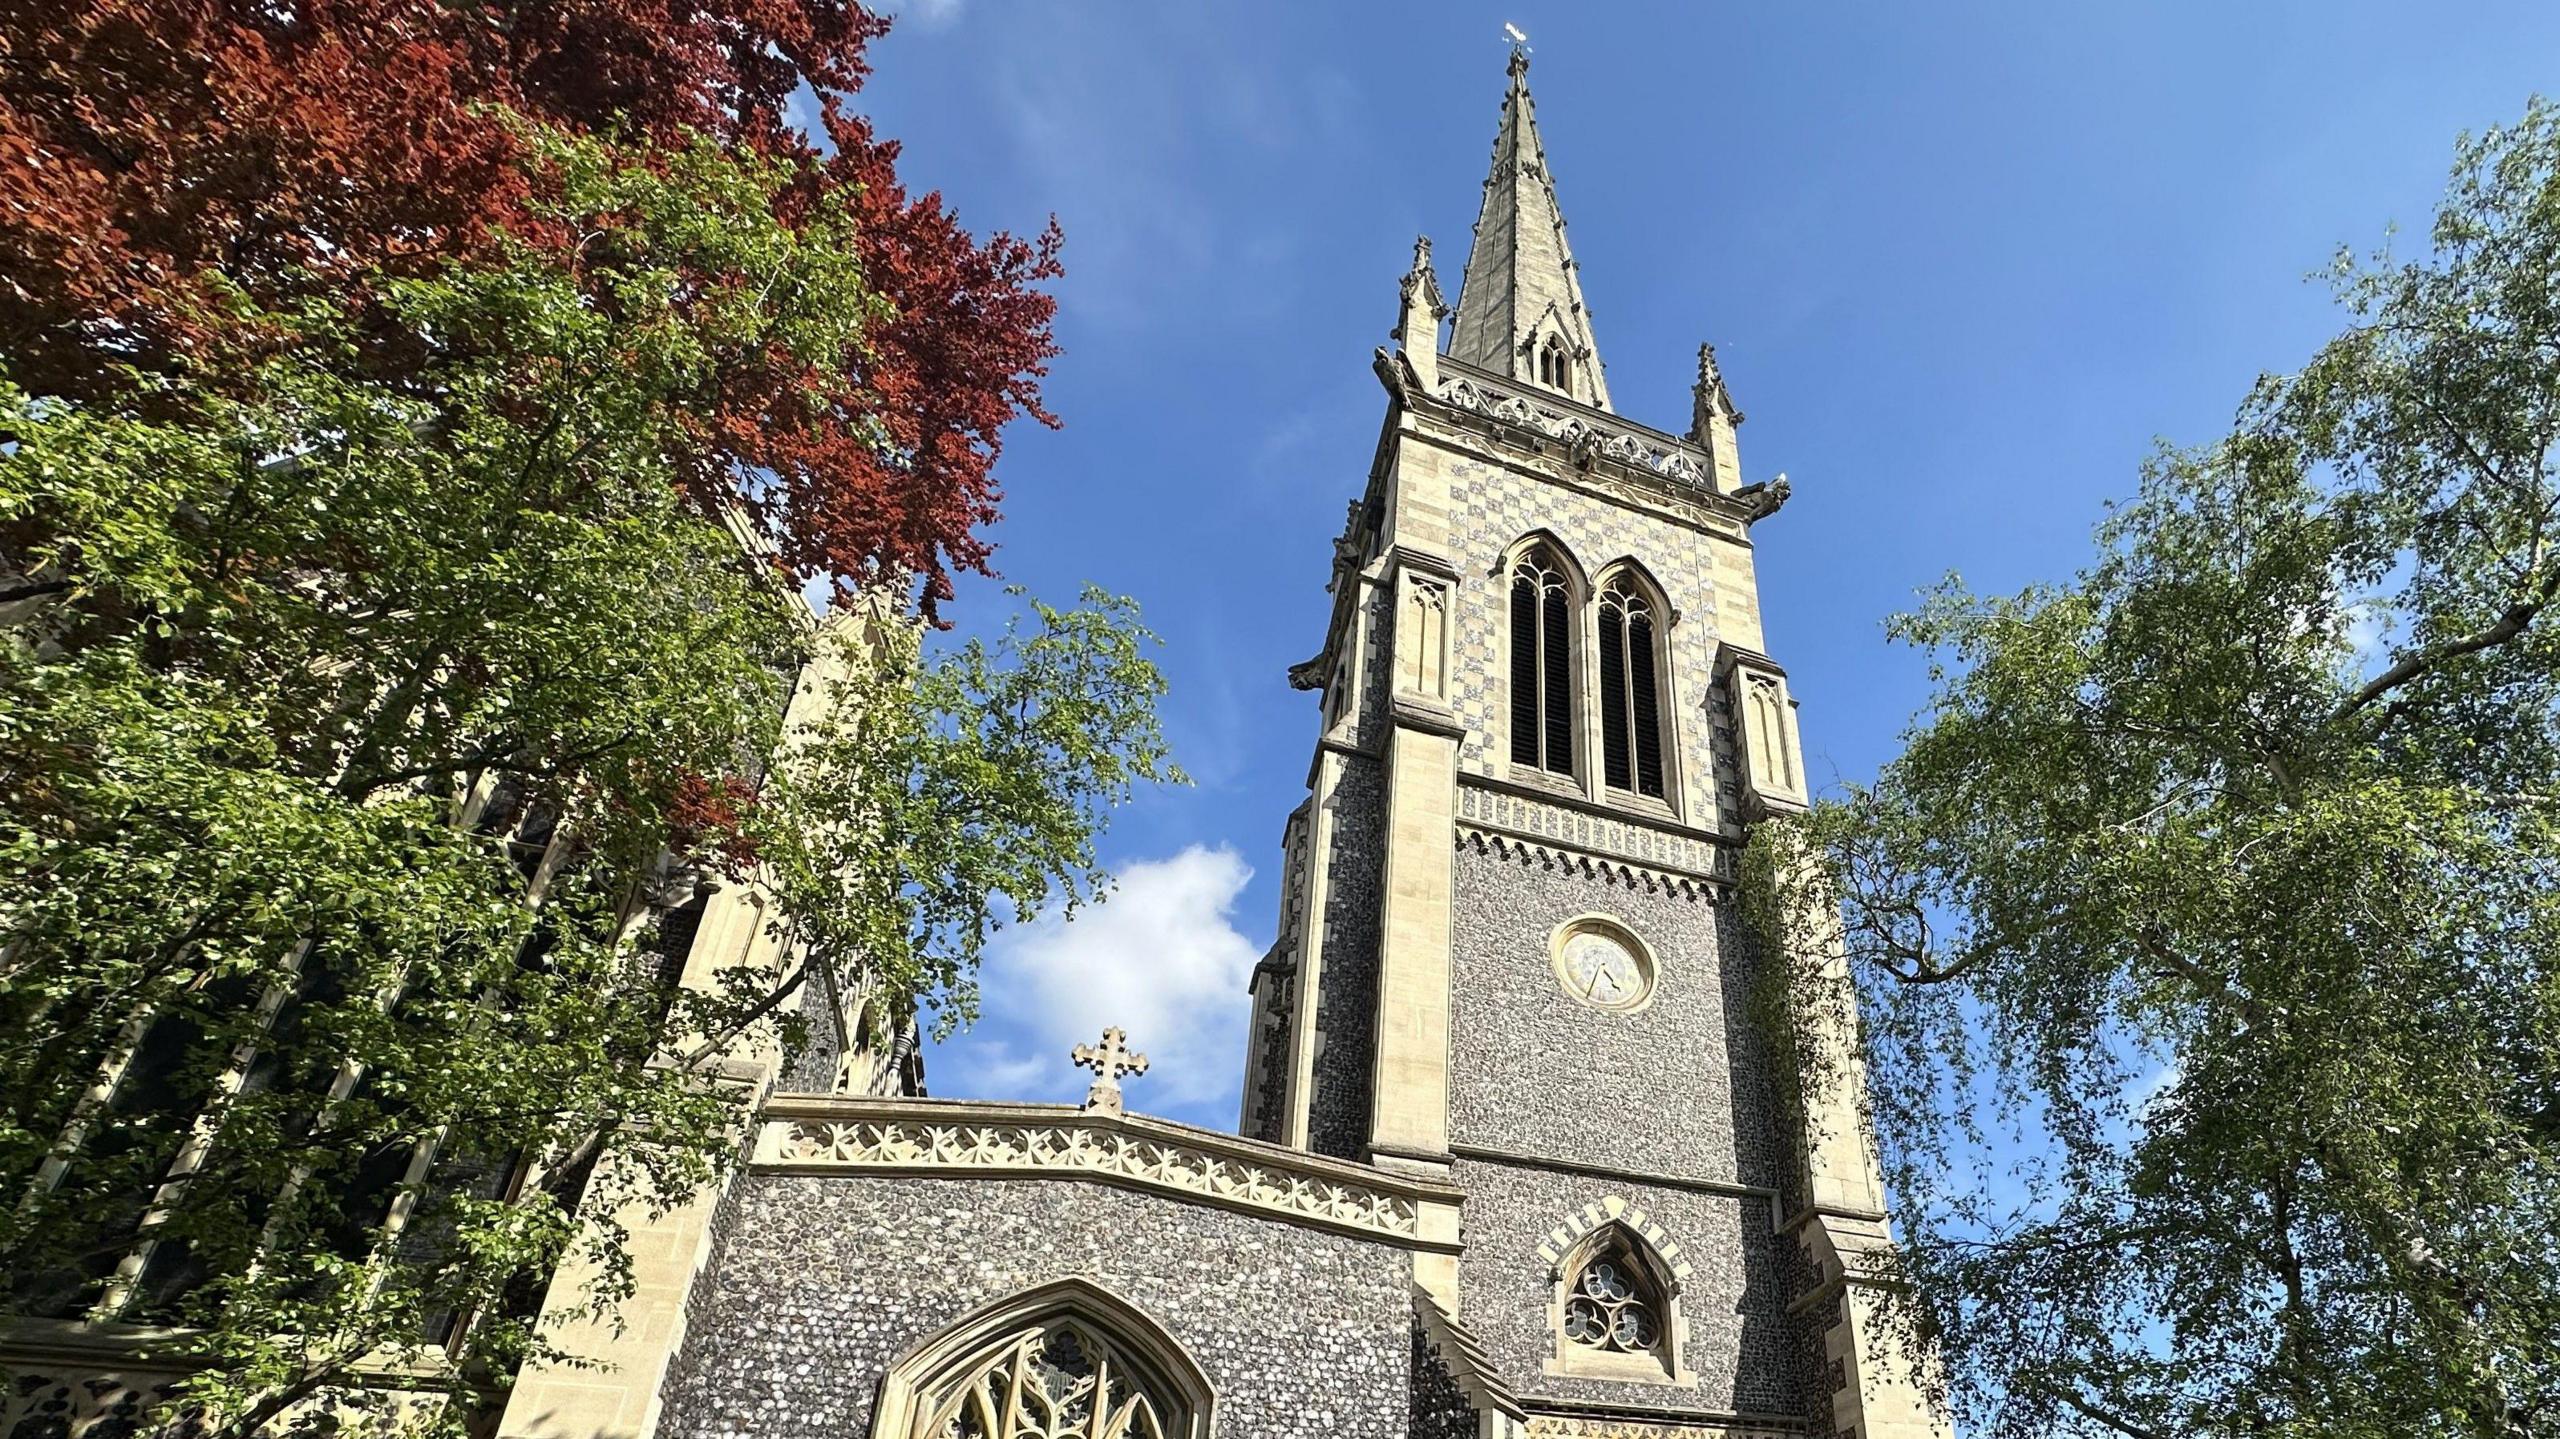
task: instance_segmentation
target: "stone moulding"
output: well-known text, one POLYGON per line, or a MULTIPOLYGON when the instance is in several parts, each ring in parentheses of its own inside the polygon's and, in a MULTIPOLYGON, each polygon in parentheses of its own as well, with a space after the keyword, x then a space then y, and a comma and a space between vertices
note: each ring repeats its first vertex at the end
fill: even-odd
POLYGON ((1168 1194, 1260 1216, 1435 1252, 1457 1253, 1458 1190, 1274 1145, 1142 1116, 1081 1110, 1067 1106, 809 1096, 775 1098, 761 1113, 750 1165, 756 1172, 836 1177, 850 1173, 1003 1178, 1073 1178, 1168 1194))
POLYGON ((1529 1439, 1801 1439, 1806 1431, 1800 1423, 1738 1416, 1730 1422, 1676 1423, 1533 1414, 1519 1432, 1529 1439))
POLYGON ((1700 492, 1713 493, 1703 453, 1691 445, 1581 405, 1532 392, 1473 368, 1442 383, 1432 397, 1443 404, 1562 443, 1579 464, 1598 459, 1612 460, 1700 492))
POLYGON ((1458 785, 1456 827, 1461 842, 1471 840, 1494 852, 1564 863, 1586 871, 1605 868, 1632 882, 1662 885, 1695 899, 1733 882, 1731 845, 1707 837, 1621 818, 1607 817, 1470 782, 1463 774, 1458 785))

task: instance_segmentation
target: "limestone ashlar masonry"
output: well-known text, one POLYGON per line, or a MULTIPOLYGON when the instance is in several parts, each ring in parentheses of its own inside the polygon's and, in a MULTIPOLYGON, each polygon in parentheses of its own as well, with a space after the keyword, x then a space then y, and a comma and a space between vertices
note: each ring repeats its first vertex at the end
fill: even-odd
POLYGON ((1054 1279, 1088 1277, 1159 1321, 1204 1370, 1217 1395, 1216 1433, 1242 1439, 1401 1439, 1411 1419, 1411 1258, 1405 1249, 1113 1186, 1065 1178, 851 1177, 750 1173, 739 1178, 735 1211, 694 1299, 682 1360, 670 1377, 660 1439, 861 1439, 869 1434, 878 1378, 901 1357, 972 1309, 1054 1279))
POLYGON ((1810 1408, 1807 1378, 1812 1339, 1789 1314, 1789 1248, 1775 1231, 1773 1205, 1767 1196, 1713 1193, 1463 1158, 1453 1178, 1467 1192, 1460 1314, 1524 1402, 1601 1404, 1706 1418, 1740 1415, 1764 1421, 1800 1419, 1810 1408), (1688 1335, 1682 1361, 1696 1382, 1688 1387, 1546 1374, 1557 1340, 1548 1320, 1556 1281, 1555 1266, 1539 1252, 1567 1217, 1608 1198, 1622 1199, 1679 1246, 1679 1260, 1691 1266, 1677 1298, 1688 1335))

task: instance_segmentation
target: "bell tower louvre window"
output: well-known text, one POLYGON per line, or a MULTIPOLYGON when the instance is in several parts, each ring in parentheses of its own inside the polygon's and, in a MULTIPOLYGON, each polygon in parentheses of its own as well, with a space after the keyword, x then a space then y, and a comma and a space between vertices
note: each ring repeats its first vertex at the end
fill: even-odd
POLYGON ((1572 598, 1567 573, 1543 544, 1527 551, 1513 567, 1510 603, 1511 653, 1510 678, 1510 758, 1514 765, 1570 776, 1574 771, 1571 650, 1572 598))
POLYGON ((1660 716, 1658 629, 1655 606, 1630 580, 1621 575, 1604 589, 1599 608, 1599 658, 1604 779, 1607 786, 1659 799, 1667 797, 1660 716))

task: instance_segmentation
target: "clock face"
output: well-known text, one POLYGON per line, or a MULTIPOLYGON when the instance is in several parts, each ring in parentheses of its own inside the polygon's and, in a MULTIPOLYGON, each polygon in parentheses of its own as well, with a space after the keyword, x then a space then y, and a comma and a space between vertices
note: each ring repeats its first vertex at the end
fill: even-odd
POLYGON ((1651 983, 1650 969, 1632 947, 1616 936, 1600 929, 1583 928, 1566 935, 1557 958, 1559 974, 1569 993, 1583 1002, 1605 1009, 1622 1010, 1637 1007, 1649 996, 1651 983))

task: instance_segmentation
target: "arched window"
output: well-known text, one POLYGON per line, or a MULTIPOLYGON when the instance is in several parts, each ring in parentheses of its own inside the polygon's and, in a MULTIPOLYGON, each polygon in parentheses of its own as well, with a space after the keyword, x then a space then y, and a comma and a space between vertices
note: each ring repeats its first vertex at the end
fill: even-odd
POLYGON ((1623 573, 1604 586, 1599 609, 1599 677, 1605 783, 1610 787, 1656 798, 1666 798, 1661 694, 1660 624, 1654 603, 1623 573))
POLYGON ((1676 1279, 1650 1246, 1635 1236, 1623 1222, 1605 1222, 1592 1229, 1566 1256, 1558 1272, 1555 1310, 1556 1352, 1548 1372, 1644 1382, 1687 1382, 1690 1376, 1681 1364, 1682 1328, 1676 1279))
POLYGON ((1511 580, 1510 755, 1513 765, 1566 775, 1573 774, 1572 647, 1572 585, 1564 568, 1551 549, 1541 543, 1525 551, 1513 567, 1511 580))
POLYGON ((1168 1398, 1154 1392, 1107 1340, 1075 1320, 1060 1318, 1009 1339, 988 1362, 938 1398, 923 1432, 944 1439, 1167 1439, 1168 1398))
POLYGON ((998 1302, 959 1322, 896 1364, 884 1382, 873 1428, 874 1439, 1203 1439, 1208 1432, 1210 1396, 1206 1380, 1167 1334, 1138 1311, 1086 1280, 1067 1280, 998 1302))
POLYGON ((1571 383, 1571 358, 1560 336, 1550 334, 1538 351, 1537 371, 1540 382, 1560 390, 1569 390, 1571 383))

